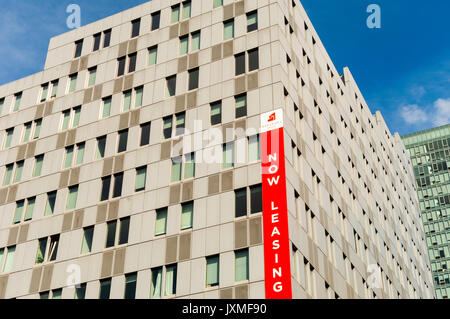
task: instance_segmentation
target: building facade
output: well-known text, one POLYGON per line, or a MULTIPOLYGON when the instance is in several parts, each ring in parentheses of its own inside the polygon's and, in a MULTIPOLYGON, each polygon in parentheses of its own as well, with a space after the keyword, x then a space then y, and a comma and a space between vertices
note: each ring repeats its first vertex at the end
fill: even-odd
POLYGON ((447 299, 450 295, 450 254, 449 250, 450 240, 450 132, 450 125, 445 125, 440 127, 411 134, 402 137, 404 143, 410 156, 415 175, 418 195, 431 263, 434 284, 437 298, 447 299))
POLYGON ((284 116, 284 142, 292 292, 294 298, 433 298, 434 294, 430 267, 413 172, 399 135, 391 135, 380 113, 372 115, 348 68, 338 73, 299 1, 282 0, 213 0, 171 1, 155 0, 51 39, 43 72, 0 86, 0 298, 265 298, 265 286, 260 147, 260 114, 282 108, 284 116), (220 161, 207 161, 216 156, 220 161))

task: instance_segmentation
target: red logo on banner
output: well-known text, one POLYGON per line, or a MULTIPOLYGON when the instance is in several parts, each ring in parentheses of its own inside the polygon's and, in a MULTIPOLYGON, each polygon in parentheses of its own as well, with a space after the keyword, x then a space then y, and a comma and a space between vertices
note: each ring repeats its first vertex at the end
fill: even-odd
MULTIPOLYGON (((291 273, 290 264, 290 250, 288 220, 286 185, 285 162, 284 146, 283 127, 261 133, 262 161, 263 212, 264 238, 265 280, 266 299, 292 299, 291 273)), ((276 118, 275 113, 269 116, 269 121, 274 121, 276 118)))
POLYGON ((274 113, 270 115, 268 121, 268 122, 272 122, 276 120, 276 113, 274 113))

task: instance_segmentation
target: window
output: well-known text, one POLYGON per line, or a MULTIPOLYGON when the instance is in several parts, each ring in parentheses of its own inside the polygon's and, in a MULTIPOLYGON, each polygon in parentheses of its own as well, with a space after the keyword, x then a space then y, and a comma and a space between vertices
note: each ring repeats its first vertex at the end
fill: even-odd
POLYGON ((140 126, 141 130, 141 135, 140 146, 142 146, 149 145, 150 139, 151 123, 149 122, 147 123, 145 123, 140 126))
POLYGON ((113 198, 116 198, 121 196, 122 194, 123 174, 124 173, 117 173, 119 174, 114 174, 114 183, 113 198))
POLYGON ((152 299, 161 297, 162 279, 162 267, 159 267, 151 269, 152 279, 151 283, 150 298, 152 298, 152 299))
POLYGON ((102 118, 106 118, 110 116, 111 112, 112 97, 106 97, 105 99, 104 97, 102 101, 103 105, 102 118))
POLYGON ((116 231, 117 225, 117 221, 115 220, 113 221, 107 222, 107 231, 106 244, 105 248, 109 248, 114 246, 115 245, 116 231))
POLYGON ((128 90, 123 93, 123 111, 129 111, 131 109, 132 91, 133 90, 128 90))
POLYGON ((88 87, 95 85, 96 80, 97 68, 98 67, 93 67, 88 70, 89 74, 88 83, 88 87))
POLYGON ((92 248, 93 237, 94 231, 94 226, 92 226, 90 227, 84 228, 84 232, 82 242, 81 254, 86 254, 91 252, 92 248))
POLYGON ((235 55, 235 75, 237 76, 241 74, 245 73, 246 68, 245 63, 245 53, 246 52, 235 55))
POLYGON ((188 53, 188 45, 189 39, 188 35, 187 35, 180 37, 180 55, 183 55, 188 53))
POLYGON ((222 168, 225 169, 231 168, 234 167, 234 143, 232 142, 224 144, 223 145, 223 157, 222 168))
POLYGON ((42 119, 39 119, 34 121, 34 130, 33 139, 38 139, 40 135, 40 132, 42 124, 42 119))
POLYGON ((134 53, 128 56, 129 60, 129 68, 128 73, 131 73, 135 71, 136 69, 136 63, 137 57, 137 53, 134 53))
POLYGON ((155 30, 159 29, 160 23, 160 11, 159 11, 152 14, 152 31, 155 30))
POLYGON ((172 175, 171 182, 176 182, 181 180, 182 160, 182 156, 172 159, 172 170, 171 177, 172 175))
POLYGON ((181 230, 189 229, 192 228, 193 220, 193 214, 194 206, 193 202, 188 202, 190 203, 186 203, 182 204, 181 223, 181 230))
POLYGON ((19 110, 21 102, 22 96, 22 92, 18 93, 17 92, 14 96, 14 106, 13 111, 15 112, 19 110))
POLYGON ((52 299, 61 299, 62 297, 62 289, 63 288, 59 289, 52 290, 52 299))
POLYGON ((149 48, 149 66, 154 65, 157 63, 157 46, 152 46, 154 47, 149 48))
POLYGON ((248 249, 242 249, 244 250, 235 251, 235 281, 238 282, 242 281, 250 279, 249 278, 249 262, 248 249))
POLYGON ((180 5, 178 4, 173 6, 172 5, 172 10, 171 23, 175 23, 179 21, 180 17, 180 5))
POLYGON ((12 246, 2 249, 0 249, 0 272, 9 272, 12 270, 14 262, 14 258, 16 247, 17 246, 12 246), (4 258, 4 262, 2 265, 3 260, 3 256, 7 256, 4 258))
POLYGON ((124 75, 125 71, 126 57, 124 57, 126 56, 122 57, 117 60, 118 62, 118 67, 117 76, 119 77, 123 75, 124 75))
POLYGON ((35 264, 40 264, 46 262, 55 261, 57 257, 58 246, 59 242, 59 235, 53 235, 55 236, 46 237, 39 239, 38 244, 38 248, 36 256, 35 264))
POLYGON ((183 157, 181 156, 172 159, 172 165, 171 182, 176 182, 181 181, 181 179, 183 175, 183 165, 184 167, 184 178, 186 179, 193 178, 195 175, 195 155, 196 154, 192 153, 190 154, 186 154, 184 157, 184 163, 183 161, 183 157))
POLYGON ((140 31, 140 27, 141 19, 137 19, 133 21, 132 22, 132 32, 131 37, 133 38, 139 36, 140 31))
POLYGON ((11 183, 11 179, 14 167, 14 164, 9 164, 7 165, 6 166, 6 170, 4 179, 3 186, 6 186, 10 184, 11 183))
POLYGON ((93 36, 94 38, 93 51, 96 51, 100 49, 101 35, 101 33, 98 33, 93 36))
POLYGON ((97 159, 104 158, 105 154, 106 140, 106 136, 102 136, 97 138, 97 144, 96 157, 97 159))
POLYGON ((260 183, 259 185, 251 186, 250 189, 251 210, 252 214, 260 212, 262 212, 262 199, 263 201, 262 192, 262 186, 260 183))
POLYGON ((188 71, 189 75, 189 90, 193 90, 198 88, 199 84, 199 68, 195 68, 188 71))
POLYGON ((168 116, 163 119, 163 135, 164 139, 170 139, 172 136, 172 124, 173 120, 172 116, 168 116))
POLYGON ((243 189, 235 190, 235 216, 236 218, 244 216, 248 215, 247 214, 247 192, 246 188, 241 188, 243 189))
POLYGON ((64 163, 64 168, 68 168, 75 164, 76 165, 81 165, 83 162, 85 146, 84 142, 76 145, 76 148, 73 146, 66 147, 66 155, 64 163), (76 152, 76 156, 74 156, 75 151, 76 152), (74 164, 74 158, 76 159, 74 164))
POLYGON ((118 148, 117 153, 125 152, 127 148, 128 134, 128 129, 126 129, 121 131, 117 134, 119 134, 118 141, 118 148))
POLYGON ((176 136, 183 135, 185 131, 185 112, 183 112, 175 115, 176 119, 176 136))
POLYGON ((251 32, 258 29, 258 18, 257 11, 254 11, 247 14, 247 32, 251 32))
POLYGON ((100 280, 100 286, 99 295, 99 299, 108 299, 110 298, 111 282, 111 278, 107 279, 100 280))
POLYGON ((81 40, 79 40, 75 42, 75 53, 74 58, 77 58, 81 56, 83 44, 83 39, 81 40))
POLYGON ((32 126, 32 122, 29 122, 24 124, 24 129, 22 142, 28 142, 30 138, 32 126))
POLYGON ((224 23, 224 40, 228 40, 233 38, 234 36, 234 19, 232 19, 225 22, 224 23))
POLYGON ((141 86, 142 87, 135 88, 135 107, 141 107, 143 102, 143 87, 141 86))
POLYGON ((223 0, 213 0, 213 8, 215 8, 219 7, 223 5, 223 0))
POLYGON ((211 110, 210 114, 211 118, 211 123, 212 127, 214 125, 220 124, 222 119, 222 102, 220 101, 216 101, 218 102, 211 103, 211 110))
POLYGON ((22 210, 19 212, 18 213, 16 209, 16 215, 14 219, 14 223, 19 223, 22 221, 22 212, 26 201, 26 206, 25 215, 23 221, 25 222, 31 220, 33 215, 35 205, 36 197, 31 197, 33 198, 29 198, 25 201, 22 201, 22 210), (20 216, 17 216, 17 214, 20 214, 20 216), (16 217, 18 221, 16 222, 16 217))
POLYGON ((260 140, 260 136, 259 135, 256 135, 248 137, 248 159, 249 163, 255 162, 260 160, 261 158, 260 140))
POLYGON ((49 84, 47 83, 41 86, 41 97, 40 102, 43 102, 47 100, 48 92, 49 88, 49 84))
POLYGON ((200 50, 200 35, 201 35, 200 31, 196 31, 191 34, 191 52, 196 52, 194 51, 200 50))
POLYGON ((256 49, 250 50, 248 51, 249 65, 249 72, 259 69, 259 52, 257 47, 256 49))
POLYGON ((48 291, 46 292, 40 292, 39 295, 40 295, 40 299, 45 299, 43 300, 47 299, 50 299, 50 292, 48 291))
POLYGON ((135 191, 137 192, 145 190, 146 179, 147 167, 145 166, 136 169, 136 184, 135 191))
MULTIPOLYGON (((74 128, 78 126, 80 121, 81 111, 81 106, 70 109, 63 111, 62 115, 62 119, 61 130, 66 130, 70 128, 74 128)), ((40 126, 39 129, 40 131, 40 126)))
POLYGON ((76 287, 75 292, 75 293, 74 299, 85 299, 86 289, 86 283, 82 283, 84 284, 80 284, 79 287, 76 287))
POLYGON ((37 177, 41 175, 43 163, 44 158, 44 154, 43 154, 35 157, 35 162, 33 172, 33 177, 37 177))
POLYGON ((174 75, 166 78, 167 86, 167 96, 170 97, 175 96, 176 92, 176 75, 174 75))
POLYGON ((125 277, 125 286, 124 299, 135 299, 136 291, 137 277, 137 273, 133 273, 131 274, 126 274, 125 277))
POLYGON ((111 39, 111 29, 104 31, 104 42, 103 46, 104 48, 109 47, 111 39))
POLYGON ((76 204, 78 193, 78 185, 70 187, 69 188, 69 193, 67 199, 66 207, 66 211, 74 210, 76 208, 76 204))
POLYGON ((165 283, 165 295, 167 296, 171 296, 176 294, 177 265, 173 265, 169 266, 166 266, 165 283))
POLYGON ((47 194, 47 201, 45 211, 45 216, 48 216, 53 215, 56 199, 57 192, 55 191, 54 191, 47 194))
POLYGON ((104 201, 109 199, 110 189, 111 180, 111 176, 107 176, 102 178, 102 188, 101 197, 100 201, 104 201))
POLYGON ((55 98, 57 95, 58 88, 59 82, 59 80, 55 80, 53 81, 52 82, 52 87, 51 98, 55 98))
POLYGON ((6 137, 4 147, 4 149, 9 148, 11 145, 11 143, 14 131, 14 128, 11 128, 6 130, 6 137))
POLYGON ((68 93, 71 93, 75 91, 76 90, 77 78, 78 74, 76 73, 69 76, 69 89, 68 93))
POLYGON ((24 161, 20 161, 16 163, 16 164, 15 172, 14 183, 16 183, 20 182, 22 175, 24 165, 24 161))
POLYGON ((183 13, 182 18, 185 19, 190 18, 191 16, 191 1, 187 1, 183 2, 183 13))
POLYGON ((236 118, 244 117, 247 116, 247 98, 246 94, 243 94, 235 97, 236 111, 236 118))
POLYGON ((219 284, 219 272, 220 266, 219 264, 220 260, 219 255, 215 255, 217 256, 211 256, 206 258, 206 287, 211 287, 218 286, 219 284))
POLYGON ((16 202, 16 208, 13 221, 13 224, 17 224, 21 222, 22 220, 23 211, 25 203, 25 201, 23 200, 16 202))
POLYGON ((129 233, 130 221, 130 217, 128 217, 120 219, 120 225, 119 240, 118 244, 120 245, 123 245, 128 243, 129 233))
POLYGON ((163 209, 158 209, 156 212, 155 231, 155 236, 163 235, 166 234, 167 220, 167 208, 161 208, 163 209))
POLYGON ((0 116, 1 116, 4 104, 5 98, 1 98, 0 101, 0 116))

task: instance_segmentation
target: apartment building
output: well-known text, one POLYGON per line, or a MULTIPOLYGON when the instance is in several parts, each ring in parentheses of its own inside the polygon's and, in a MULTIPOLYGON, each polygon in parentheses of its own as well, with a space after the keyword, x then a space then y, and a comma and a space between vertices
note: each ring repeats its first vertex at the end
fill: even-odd
POLYGON ((434 285, 436 289, 436 296, 440 299, 447 299, 450 295, 450 254, 449 250, 450 240, 450 170, 450 125, 447 125, 406 135, 402 137, 404 143, 410 156, 413 167, 416 180, 417 190, 424 226, 431 264, 434 285))
POLYGON ((380 113, 372 114, 348 69, 337 72, 299 0, 210 0, 172 1, 155 0, 51 39, 43 71, 0 87, 0 298, 132 299, 167 298, 265 298, 265 270, 260 128, 260 115, 281 108, 283 115, 287 213, 289 236, 291 293, 294 298, 434 298, 434 288, 412 167, 399 135, 391 135, 380 113), (218 151, 221 162, 207 162, 208 155, 218 151), (211 138, 209 131, 224 132, 221 139, 211 138))

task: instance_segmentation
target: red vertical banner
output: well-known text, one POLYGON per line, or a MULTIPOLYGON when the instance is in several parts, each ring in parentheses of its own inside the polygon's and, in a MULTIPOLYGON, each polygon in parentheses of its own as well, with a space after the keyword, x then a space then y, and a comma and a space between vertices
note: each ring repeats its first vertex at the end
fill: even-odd
POLYGON ((290 259, 290 249, 287 204, 285 163, 283 123, 283 111, 281 109, 270 112, 261 115, 261 145, 263 208, 264 248, 265 276, 265 285, 266 299, 292 299, 292 293, 290 259))

